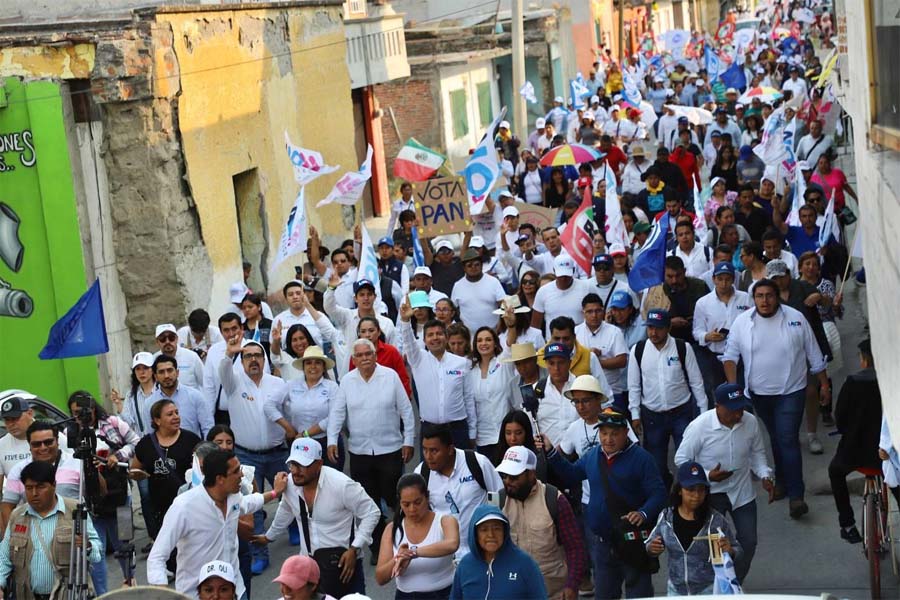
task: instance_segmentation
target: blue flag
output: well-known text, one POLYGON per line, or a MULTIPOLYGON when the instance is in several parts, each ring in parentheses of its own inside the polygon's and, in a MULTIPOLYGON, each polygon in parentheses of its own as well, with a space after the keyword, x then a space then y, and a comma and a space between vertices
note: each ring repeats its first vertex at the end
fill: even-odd
POLYGON ((735 62, 725 71, 719 74, 719 80, 727 87, 736 89, 742 92, 746 89, 747 83, 743 68, 735 62))
POLYGON ((39 358, 46 360, 96 355, 106 353, 109 349, 99 284, 99 280, 95 280, 90 289, 76 302, 74 306, 51 327, 47 343, 39 354, 39 358))
POLYGON ((715 81, 719 76, 721 62, 717 54, 713 51, 709 45, 705 45, 704 52, 705 62, 705 66, 708 76, 708 81, 711 83, 715 81))
POLYGON ((661 284, 664 280, 664 271, 666 252, 666 242, 669 235, 669 215, 666 211, 661 218, 655 224, 640 253, 635 260, 634 265, 628 274, 629 287, 636 292, 661 284))
POLYGON ((425 259, 423 250, 419 236, 417 226, 413 226, 411 230, 413 257, 415 267, 425 266, 425 259))

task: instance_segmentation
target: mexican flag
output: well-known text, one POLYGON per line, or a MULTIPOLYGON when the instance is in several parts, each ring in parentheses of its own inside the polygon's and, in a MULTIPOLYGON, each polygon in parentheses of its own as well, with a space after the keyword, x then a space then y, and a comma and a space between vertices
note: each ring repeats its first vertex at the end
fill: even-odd
POLYGON ((590 185, 585 190, 581 205, 569 219, 566 228, 560 236, 561 244, 580 268, 587 273, 591 273, 593 253, 593 240, 594 234, 597 230, 594 218, 593 202, 590 185))
POLYGON ((409 138, 400 151, 394 162, 393 169, 394 176, 409 181, 424 181, 433 175, 445 162, 446 157, 423 145, 413 138, 409 138))

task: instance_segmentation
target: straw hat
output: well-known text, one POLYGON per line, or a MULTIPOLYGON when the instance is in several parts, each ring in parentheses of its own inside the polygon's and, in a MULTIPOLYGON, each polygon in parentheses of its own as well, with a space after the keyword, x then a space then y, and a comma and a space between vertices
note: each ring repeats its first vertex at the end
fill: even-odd
POLYGON ((530 342, 526 343, 521 343, 513 344, 510 348, 510 356, 506 358, 501 359, 501 362, 508 363, 512 363, 532 358, 537 358, 538 355, 533 343, 530 342))
POLYGON ((332 369, 335 365, 334 361, 325 355, 321 347, 315 345, 307 347, 302 357, 294 360, 292 364, 296 369, 301 370, 303 369, 303 363, 308 360, 320 360, 324 362, 326 370, 332 369))
POLYGON ((501 315, 505 314, 505 310, 508 308, 513 308, 515 313, 523 313, 530 312, 531 308, 527 306, 522 306, 520 296, 513 294, 515 295, 508 295, 501 301, 500 308, 494 310, 492 314, 501 315))

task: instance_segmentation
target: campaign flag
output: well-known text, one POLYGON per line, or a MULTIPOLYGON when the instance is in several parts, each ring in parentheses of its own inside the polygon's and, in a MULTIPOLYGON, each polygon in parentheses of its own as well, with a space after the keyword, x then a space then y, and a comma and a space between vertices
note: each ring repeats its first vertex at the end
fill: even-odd
POLYGON ((419 236, 418 227, 414 225, 411 230, 413 254, 414 267, 426 266, 425 256, 419 236))
POLYGON ((366 184, 371 177, 371 166, 373 151, 371 144, 369 144, 366 158, 358 171, 347 172, 336 182, 328 196, 316 204, 317 208, 334 202, 344 205, 353 205, 358 201, 361 196, 366 184))
POLYGON ((623 94, 628 103, 636 107, 640 106, 642 98, 634 78, 631 73, 625 71, 623 78, 623 94))
POLYGON ((664 212, 662 217, 657 221, 635 261, 633 267, 628 274, 629 287, 636 292, 661 284, 664 280, 664 268, 666 253, 666 245, 670 227, 669 222, 670 217, 668 212, 664 212))
POLYGON ((794 150, 794 146, 797 120, 796 115, 784 129, 782 135, 785 156, 782 161, 782 163, 789 173, 793 171, 796 164, 796 158, 794 150))
POLYGON ((506 107, 503 107, 490 126, 479 144, 471 155, 463 170, 469 204, 470 215, 474 216, 480 214, 484 207, 484 202, 500 175, 500 169, 497 159, 497 153, 495 149, 493 135, 499 123, 506 114, 506 107))
MULTIPOLYGON (((606 189, 605 196, 605 236, 608 244, 619 243, 626 247, 629 245, 627 232, 622 215, 618 195, 616 191, 617 185, 614 170, 606 165, 604 176, 606 189)), ((591 271, 584 271, 588 273, 591 271)))
POLYGON ((295 181, 302 186, 307 184, 322 175, 331 173, 338 170, 339 166, 329 166, 325 164, 323 157, 320 153, 293 145, 286 130, 284 133, 287 154, 293 166, 295 181))
POLYGON ((306 251, 308 234, 305 204, 305 187, 301 187, 294 204, 289 214, 282 234, 277 253, 272 264, 273 270, 283 261, 289 257, 306 251))
POLYGON ((705 65, 708 74, 709 82, 711 83, 716 80, 719 76, 721 66, 721 62, 716 52, 715 53, 709 45, 705 45, 704 51, 705 65))
POLYGON ((445 156, 419 143, 416 139, 411 137, 400 150, 393 164, 393 175, 408 181, 425 181, 437 172, 446 160, 445 156))
MULTIPOLYGON (((694 209, 695 215, 693 222, 696 238, 702 242, 705 242, 708 229, 704 212, 705 205, 710 195, 703 195, 697 185, 695 180, 693 189, 694 193, 695 203, 694 209)), ((711 190, 711 185, 709 189, 711 190)))
POLYGON ((570 95, 572 99, 574 108, 576 109, 585 107, 584 96, 590 96, 590 91, 580 77, 570 81, 570 95))
POLYGON ((520 89, 519 93, 527 102, 532 103, 537 103, 537 99, 535 95, 535 91, 533 85, 530 81, 526 81, 520 89))
POLYGON ((106 353, 109 349, 99 281, 97 278, 88 290, 50 329, 46 346, 39 352, 39 358, 43 360, 90 356, 106 353))
POLYGON ((784 107, 780 107, 770 114, 764 124, 760 142, 753 149, 754 153, 767 165, 777 164, 783 161, 786 157, 786 150, 784 144, 784 130, 786 126, 784 111, 784 107))
POLYGON ((597 230, 594 219, 591 189, 589 185, 585 190, 581 205, 569 219, 566 227, 560 237, 561 244, 581 269, 587 273, 591 273, 593 253, 593 237, 597 230))
POLYGON ((806 181, 803 175, 802 169, 795 166, 794 173, 794 185, 792 191, 793 196, 791 209, 786 223, 790 226, 800 226, 799 213, 799 209, 805 201, 804 197, 807 186, 806 181))
POLYGON ((376 295, 380 298, 380 280, 376 250, 373 244, 365 225, 361 225, 361 255, 358 268, 357 277, 357 281, 364 280, 368 280, 373 283, 376 291, 376 295))
POLYGON ((661 55, 655 54, 648 59, 648 66, 656 70, 660 70, 663 66, 663 59, 661 55))
POLYGON ((682 58, 684 54, 685 45, 690 41, 690 32, 682 29, 673 29, 665 32, 661 37, 666 48, 676 60, 682 58))
POLYGON ((824 215, 824 220, 819 229, 819 247, 825 247, 830 241, 833 236, 834 242, 840 242, 841 237, 840 232, 840 226, 835 214, 834 206, 835 198, 835 191, 833 188, 831 196, 824 215))
POLYGON ((639 69, 642 74, 647 74, 649 69, 650 65, 648 61, 642 52, 638 52, 639 69))
MULTIPOLYGON (((722 561, 712 563, 714 575, 713 595, 743 595, 742 588, 736 574, 732 557, 727 551, 722 551, 722 561)), ((723 537, 726 536, 719 527, 719 535, 723 537)))
POLYGON ((727 87, 734 88, 742 92, 746 89, 747 83, 743 67, 735 62, 725 71, 719 74, 719 80, 727 87))
POLYGON ((858 225, 855 232, 854 236, 854 240, 850 254, 850 256, 862 259, 863 258, 862 233, 862 228, 858 225))

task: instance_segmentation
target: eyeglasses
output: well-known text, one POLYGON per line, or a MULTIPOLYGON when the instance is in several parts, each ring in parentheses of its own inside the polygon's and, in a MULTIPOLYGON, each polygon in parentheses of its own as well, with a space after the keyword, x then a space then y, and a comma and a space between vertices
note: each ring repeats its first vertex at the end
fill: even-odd
POLYGON ((523 279, 521 282, 522 285, 536 285, 537 281, 533 279, 523 279))
POLYGON ((34 448, 38 448, 42 446, 47 447, 51 447, 58 442, 55 438, 51 438, 44 440, 35 440, 29 442, 30 446, 34 448))
POLYGON ((243 359, 246 360, 262 359, 264 355, 263 353, 243 353, 242 356, 243 359))
POLYGON ((450 506, 450 514, 460 514, 460 510, 453 498, 449 490, 445 493, 445 500, 450 506))

